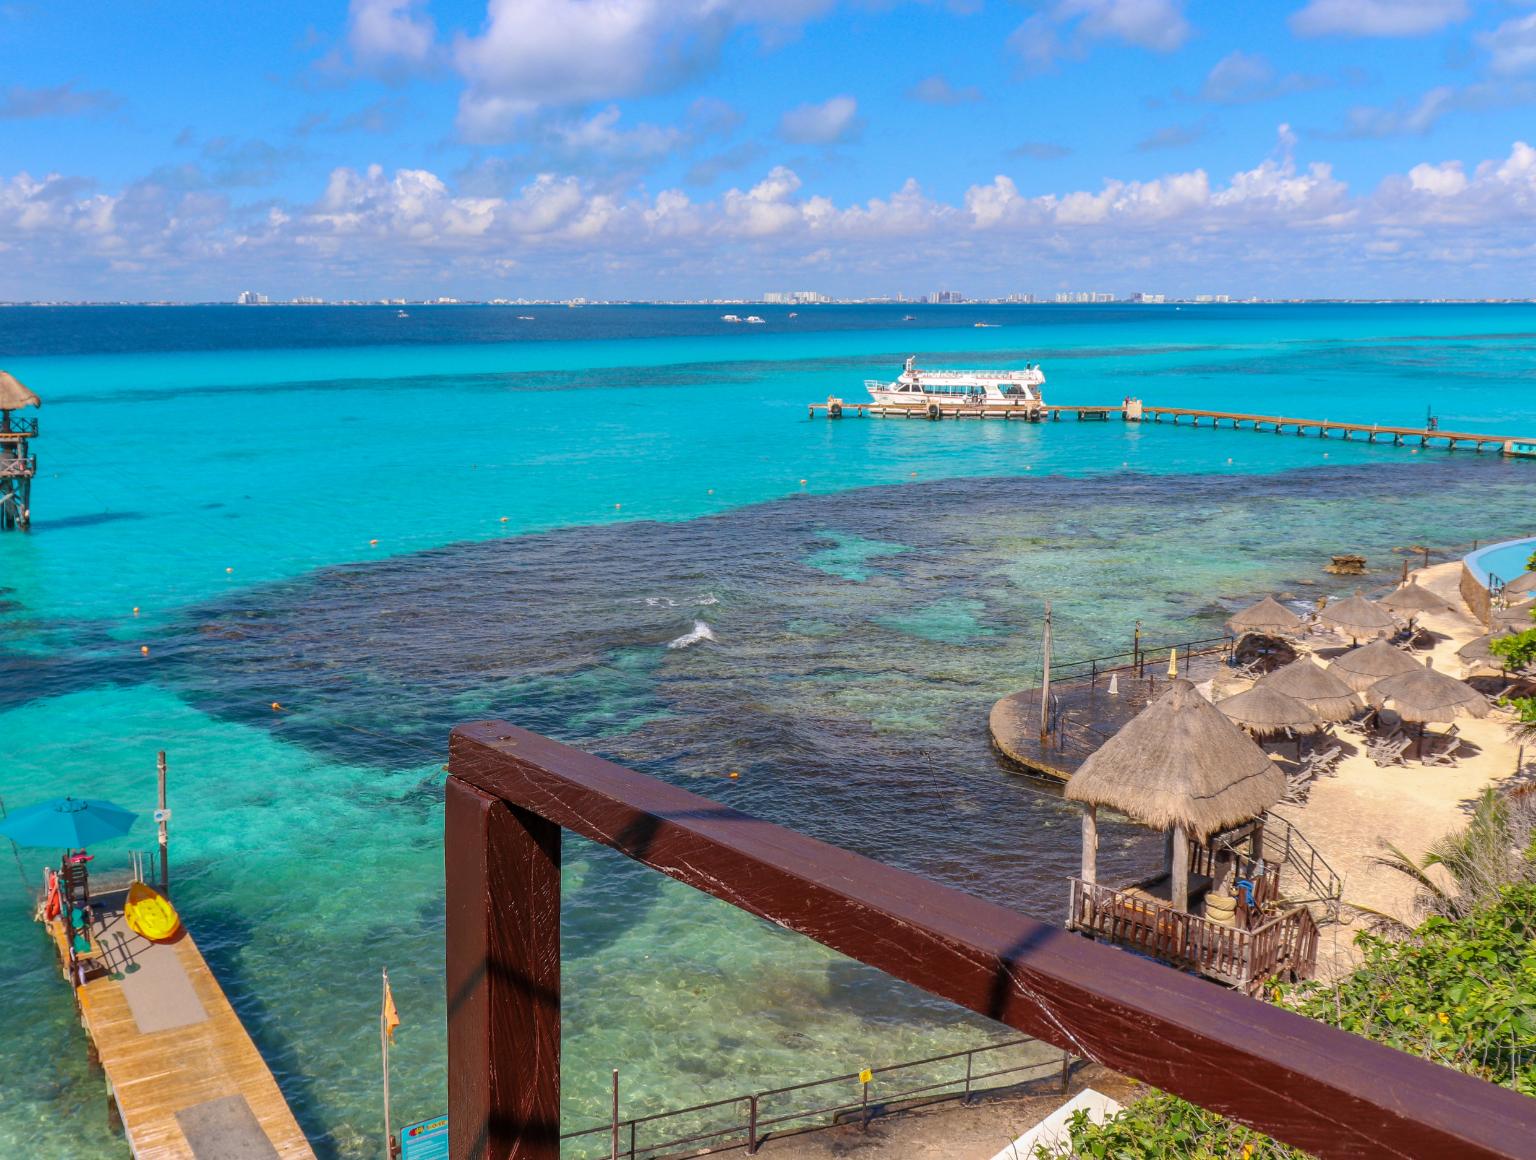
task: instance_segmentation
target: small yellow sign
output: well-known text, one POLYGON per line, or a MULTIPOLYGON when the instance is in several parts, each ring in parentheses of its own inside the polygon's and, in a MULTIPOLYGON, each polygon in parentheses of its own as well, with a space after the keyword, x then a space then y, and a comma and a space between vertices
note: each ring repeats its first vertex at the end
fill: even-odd
POLYGON ((861 1084, 868 1084, 872 1082, 873 1075, 871 1069, 865 1068, 858 1073, 858 1079, 861 1084))

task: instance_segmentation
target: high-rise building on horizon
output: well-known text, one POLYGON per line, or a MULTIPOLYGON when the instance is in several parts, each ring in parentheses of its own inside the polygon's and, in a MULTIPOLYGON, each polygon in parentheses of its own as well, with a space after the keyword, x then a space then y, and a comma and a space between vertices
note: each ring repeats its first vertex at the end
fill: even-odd
POLYGON ((238 305, 261 305, 268 304, 268 296, 249 290, 245 290, 240 293, 235 300, 238 305))

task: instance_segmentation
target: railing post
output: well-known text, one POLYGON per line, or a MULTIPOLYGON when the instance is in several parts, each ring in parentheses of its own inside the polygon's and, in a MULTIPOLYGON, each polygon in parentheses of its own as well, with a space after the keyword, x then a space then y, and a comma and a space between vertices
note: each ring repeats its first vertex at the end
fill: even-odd
POLYGON ((447 779, 445 812, 446 974, 449 1069, 450 1160, 558 1160, 560 1113, 560 828, 556 823, 505 802, 452 775, 447 779))
POLYGON ((966 1068, 964 1086, 964 1093, 962 1099, 962 1104, 969 1105, 971 1102, 971 1088, 974 1051, 968 1051, 966 1055, 966 1068))
POLYGON ((756 1155, 758 1150, 757 1126, 758 1118, 758 1097, 754 1094, 747 1097, 749 1102, 748 1139, 747 1155, 756 1155))
POLYGON ((1061 1080, 1061 1095, 1067 1094, 1070 1088, 1071 1056, 1069 1051, 1063 1050, 1062 1055, 1061 1080))
POLYGON ((619 1108, 620 1104, 619 1085, 619 1069, 612 1069, 611 1129, 611 1160, 619 1160, 619 1108))

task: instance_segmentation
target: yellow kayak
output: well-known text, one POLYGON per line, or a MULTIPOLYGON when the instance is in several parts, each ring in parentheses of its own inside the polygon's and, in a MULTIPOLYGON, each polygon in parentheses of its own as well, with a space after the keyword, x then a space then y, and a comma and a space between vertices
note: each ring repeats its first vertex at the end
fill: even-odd
POLYGON ((152 941, 163 941, 175 935, 180 927, 179 916, 169 900, 153 888, 141 882, 135 882, 130 887, 125 905, 125 920, 131 930, 152 941))

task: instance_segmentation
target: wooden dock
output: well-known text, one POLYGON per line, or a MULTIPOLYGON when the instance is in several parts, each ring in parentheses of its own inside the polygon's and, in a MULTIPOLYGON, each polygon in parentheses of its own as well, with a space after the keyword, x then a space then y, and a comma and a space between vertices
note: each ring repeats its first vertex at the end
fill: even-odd
POLYGON ((1155 422, 1169 421, 1176 425, 1187 419, 1196 428, 1206 419, 1213 429, 1226 422, 1233 430, 1246 426, 1256 431, 1268 430, 1277 434, 1311 435, 1324 438, 1337 436, 1345 440, 1361 437, 1370 444, 1384 439, 1397 447, 1416 440, 1419 446, 1443 446, 1448 449, 1471 448, 1477 451, 1492 449, 1511 455, 1536 455, 1536 441, 1503 435, 1481 434, 1424 427, 1407 427, 1307 419, 1283 416, 1155 406, 1140 403, 1141 420, 1155 422))
POLYGON ((1095 405, 1049 405, 1034 403, 983 406, 965 403, 936 403, 907 406, 870 403, 849 403, 833 399, 826 402, 808 404, 808 417, 814 419, 818 412, 825 412, 827 418, 836 419, 852 415, 858 417, 893 417, 928 420, 941 419, 994 419, 1022 422, 1058 421, 1066 414, 1080 420, 1107 421, 1112 415, 1125 417, 1124 405, 1105 406, 1095 405))
POLYGON ((110 1108, 120 1120, 131 1155, 139 1160, 209 1160, 314 1158, 314 1154, 271 1073, 188 932, 168 943, 154 944, 127 929, 122 916, 122 892, 95 897, 92 931, 100 954, 83 985, 72 976, 64 926, 58 919, 46 922, 68 981, 73 985, 81 1020, 108 1084, 110 1108))
POLYGON ((830 419, 849 417, 894 417, 935 421, 949 419, 995 419, 1029 422, 1059 421, 1066 415, 1081 421, 1106 421, 1115 416, 1126 422, 1169 422, 1175 425, 1221 427, 1325 438, 1388 442, 1396 447, 1412 443, 1427 448, 1489 450, 1508 456, 1536 458, 1536 438, 1446 430, 1435 427, 1412 427, 1311 419, 1276 415, 1156 406, 1131 398, 1118 405, 1066 405, 1031 403, 986 406, 963 402, 935 402, 903 406, 869 403, 852 403, 831 397, 825 402, 808 404, 808 416, 814 419, 820 412, 830 419))
POLYGON ((1132 653, 1056 666, 1051 684, 1050 731, 1041 738, 1041 688, 1032 687, 1001 698, 990 710, 988 728, 993 747, 1007 765, 1031 774, 1066 782, 1088 757, 1168 687, 1169 647, 1178 648, 1179 676, 1199 683, 1225 669, 1234 642, 1229 637, 1142 648, 1132 653))

